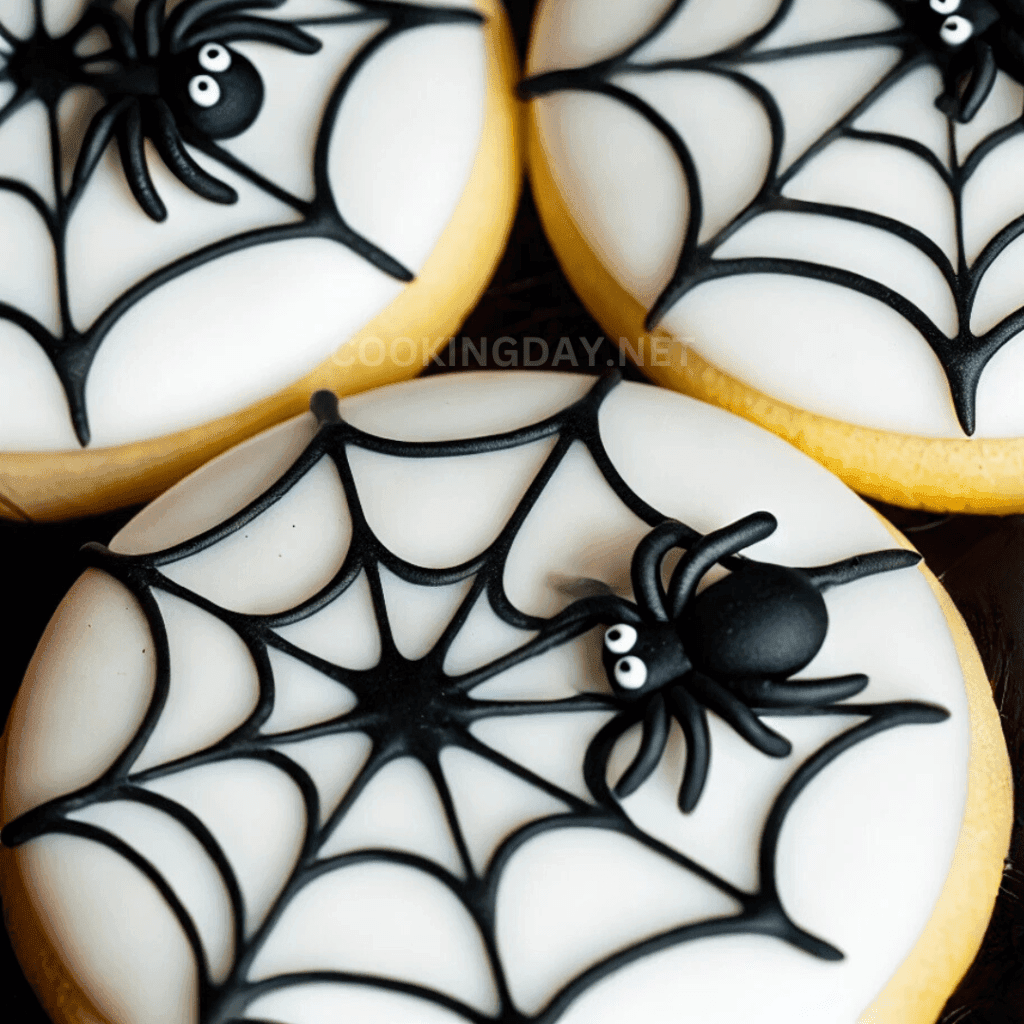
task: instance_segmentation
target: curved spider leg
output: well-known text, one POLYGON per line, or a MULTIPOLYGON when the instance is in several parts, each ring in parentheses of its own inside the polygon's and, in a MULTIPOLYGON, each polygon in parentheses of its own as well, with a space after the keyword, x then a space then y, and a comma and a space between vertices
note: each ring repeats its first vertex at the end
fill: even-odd
POLYGON ((704 709, 691 695, 683 685, 675 685, 668 690, 667 697, 674 716, 682 728, 686 743, 686 763, 678 797, 678 806, 683 813, 690 813, 696 806, 704 789, 710 762, 710 739, 706 713, 704 709))
POLYGON ((791 743, 778 733, 764 725, 756 715, 735 696, 713 680, 699 672, 693 670, 687 677, 684 684, 691 695, 720 716, 743 738, 761 752, 774 757, 785 757, 792 751, 791 743))
POLYGON ((634 706, 618 713, 601 727, 588 746, 584 758, 583 773, 586 787, 597 802, 607 804, 613 799, 608 787, 607 778, 608 770, 614 748, 618 741, 633 725, 642 720, 637 714, 634 706))
POLYGON ((147 215, 156 222, 165 221, 167 214, 166 207, 160 198, 149 174, 145 153, 141 114, 137 102, 133 102, 125 112, 117 134, 120 155, 126 179, 134 197, 147 215))
POLYGON ((862 673, 817 679, 806 679, 789 682, 775 682, 771 680, 743 680, 730 685, 731 690, 747 707, 764 709, 781 708, 810 708, 831 705, 862 692, 868 684, 868 677, 862 673))
POLYGON ((296 26, 267 19, 241 16, 236 18, 201 23, 183 37, 183 44, 189 48, 210 41, 225 43, 240 41, 252 41, 269 43, 305 55, 317 53, 322 47, 322 42, 296 26))
POLYGON ((108 35, 115 50, 127 60, 134 61, 138 59, 138 52, 132 32, 120 16, 108 7, 94 2, 88 7, 80 25, 84 29, 83 36, 94 27, 99 27, 108 35))
POLYGON ((716 562, 743 549, 772 534, 777 527, 777 520, 770 512, 760 511, 747 516, 728 526, 708 534, 691 548, 676 567, 669 582, 668 592, 669 612, 673 619, 677 619, 691 599, 702 577, 716 562))
POLYGON ((147 57, 154 58, 160 56, 161 40, 161 34, 164 24, 165 0, 141 0, 134 12, 134 37, 138 50, 147 57))
POLYGON ((71 203, 92 174, 117 128, 118 122, 135 101, 128 96, 117 102, 104 107, 94 115, 85 134, 72 175, 69 197, 71 203))
POLYGON ((669 735, 669 718, 663 694, 659 692, 653 695, 648 703, 643 720, 641 744, 635 758, 614 788, 615 798, 624 799, 631 795, 651 776, 661 759, 666 747, 669 735))
POLYGON ((823 592, 831 587, 846 584, 865 577, 877 574, 915 566, 921 561, 921 556, 915 552, 904 549, 889 549, 856 556, 823 566, 807 567, 798 570, 806 575, 819 592, 823 592))
POLYGON ((669 620, 665 593, 661 580, 661 563, 667 552, 685 537, 687 530, 682 524, 674 520, 666 520, 648 533, 637 546, 631 565, 631 581, 636 601, 658 621, 665 622, 669 620))
POLYGON ((975 53, 972 73, 965 92, 960 99, 955 117, 958 122, 963 124, 972 120, 992 90, 997 74, 997 64, 990 44, 976 37, 972 42, 975 53))
POLYGON ((161 157, 175 176, 187 187, 204 198, 223 204, 230 204, 238 201, 237 193, 231 186, 207 173, 186 150, 171 112, 165 101, 157 98, 149 105, 154 114, 155 130, 149 134, 161 157))
POLYGON ((246 8, 274 9, 281 6, 286 0, 186 0, 172 11, 166 25, 169 52, 173 54, 181 51, 189 45, 186 39, 191 29, 204 19, 212 19, 219 14, 236 11, 246 8))

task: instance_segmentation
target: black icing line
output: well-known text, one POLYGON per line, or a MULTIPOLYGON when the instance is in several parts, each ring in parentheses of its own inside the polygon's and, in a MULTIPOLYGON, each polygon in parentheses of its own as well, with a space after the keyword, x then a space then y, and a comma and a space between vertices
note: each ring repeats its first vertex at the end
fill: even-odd
MULTIPOLYGON (((1024 328, 1024 306, 979 336, 969 329, 973 306, 983 274, 1007 246, 1024 234, 1024 217, 1013 220, 990 240, 983 255, 969 267, 964 252, 961 196, 966 184, 984 157, 1024 129, 1021 118, 989 134, 960 165, 953 144, 953 115, 949 113, 950 169, 914 139, 857 130, 853 122, 885 95, 904 76, 924 64, 939 62, 935 52, 908 27, 770 49, 755 49, 791 12, 792 2, 784 0, 764 28, 713 54, 695 58, 640 63, 634 58, 642 47, 658 37, 684 7, 686 0, 676 0, 650 31, 609 58, 579 68, 551 71, 523 81, 519 94, 528 99, 566 90, 598 92, 626 102, 664 136, 679 158, 688 190, 700 185, 680 135, 656 113, 622 86, 607 88, 613 75, 689 70, 719 75, 738 83, 760 102, 769 122, 773 143, 768 175, 757 197, 722 230, 699 246, 691 242, 699 211, 691 216, 674 275, 646 317, 649 330, 690 290, 726 274, 769 273, 808 277, 857 291, 896 310, 915 327, 943 365, 956 414, 966 435, 974 433, 977 385, 987 363, 1002 346, 1024 328), (916 247, 937 266, 949 285, 958 313, 959 333, 950 340, 915 304, 880 283, 824 264, 768 257, 741 261, 718 261, 713 255, 723 242, 752 219, 763 214, 792 207, 781 191, 809 161, 841 137, 865 143, 895 146, 925 162, 947 184, 956 212, 958 266, 955 270, 937 245, 910 225, 869 212, 826 204, 802 204, 802 212, 854 221, 887 232, 916 247), (901 55, 896 65, 847 113, 781 174, 778 163, 785 126, 781 112, 768 91, 738 69, 746 65, 792 60, 801 57, 884 47, 897 48, 901 55)), ((902 18, 906 6, 892 2, 888 6, 902 18)))
MULTIPOLYGON (((517 506, 496 543, 480 556, 473 585, 438 644, 420 661, 408 662, 395 649, 378 573, 387 553, 368 528, 351 475, 344 472, 346 446, 356 444, 407 457, 439 457, 502 450, 557 435, 557 448, 566 448, 568 439, 584 441, 613 492, 632 510, 661 524, 665 519, 633 493, 614 469, 601 444, 598 420, 601 403, 617 381, 601 380, 586 397, 539 424, 502 435, 419 446, 370 436, 341 421, 323 396, 314 403, 324 425, 290 470, 226 523, 172 549, 147 555, 119 555, 94 544, 86 550, 91 562, 120 580, 140 602, 154 640, 156 667, 153 695, 135 736, 98 781, 44 804, 6 825, 0 837, 14 847, 42 835, 72 831, 110 846, 155 883, 190 939, 201 976, 199 1018, 202 1024, 227 1024, 262 994, 297 985, 320 983, 354 984, 410 995, 453 1012, 464 1020, 506 1024, 553 1024, 573 1000, 610 972, 656 950, 714 935, 761 934, 781 939, 818 957, 834 958, 839 952, 790 921, 775 890, 774 868, 778 836, 789 809, 802 791, 835 757, 882 729, 942 720, 945 710, 917 703, 770 708, 771 715, 834 715, 867 717, 867 721, 832 740, 799 767, 774 804, 759 844, 761 882, 758 892, 746 894, 697 861, 646 835, 631 822, 608 787, 599 754, 629 726, 623 717, 612 717, 598 733, 583 765, 594 803, 576 797, 478 740, 469 729, 486 718, 544 714, 616 712, 611 696, 597 693, 550 701, 477 701, 468 692, 479 683, 628 611, 628 603, 611 595, 581 599, 548 620, 536 618, 537 630, 521 647, 461 677, 443 674, 443 659, 476 601, 486 593, 494 611, 508 622, 519 615, 505 597, 501 577, 513 539, 553 472, 550 458, 517 506), (567 984, 538 1014, 525 1015, 513 1005, 497 943, 495 912, 503 871, 517 850, 543 832, 566 828, 597 828, 618 832, 697 876, 737 902, 739 913, 692 923, 649 937, 603 960, 567 984), (500 1007, 497 1016, 484 1014, 441 992, 396 979, 334 971, 301 972, 256 982, 247 979, 254 960, 298 891, 328 872, 378 860, 421 871, 442 882, 476 922, 489 961, 500 1007), (288 492, 326 455, 340 468, 354 533, 344 570, 317 600, 304 602, 307 618, 366 571, 381 640, 381 664, 367 670, 344 669, 299 649, 274 633, 271 624, 296 615, 257 616, 228 611, 168 579, 159 567, 207 549, 250 522, 288 492), (210 831, 193 813, 142 788, 146 782, 205 765, 248 758, 280 769, 300 790, 307 825, 298 860, 273 905, 248 942, 244 937, 245 902, 232 867, 210 831), (132 767, 155 729, 170 689, 169 643, 154 593, 170 593, 219 618, 242 639, 256 666, 260 698, 245 722, 210 747, 133 774, 132 767), (139 799, 173 816, 205 848, 228 888, 234 913, 235 960, 229 979, 219 986, 209 982, 197 933, 183 905, 150 862, 117 837, 65 818, 73 810, 113 799, 139 799), (465 870, 462 878, 424 857, 395 850, 364 850, 325 859, 318 856, 323 844, 379 771, 400 757, 415 757, 430 772, 465 870), (439 752, 453 745, 482 758, 563 804, 565 811, 531 821, 504 839, 481 874, 473 869, 467 838, 440 766, 439 752), (268 649, 285 651, 349 688, 358 701, 354 709, 327 722, 268 736, 260 731, 273 711, 275 684, 268 649), (288 742, 356 732, 369 736, 371 753, 336 808, 321 827, 319 793, 309 774, 287 756, 288 742), (416 720, 394 719, 390 688, 405 678, 437 687, 418 697, 435 722, 426 729, 416 720)), ((916 554, 882 551, 803 571, 821 588, 914 564, 916 554)), ((826 679, 829 700, 864 683, 863 675, 826 679)), ((692 546, 702 537, 683 524, 672 524, 664 541, 692 546)), ((444 585, 452 571, 411 568, 418 585, 444 585)), ((735 554, 720 560, 731 568, 757 564, 735 554)), ((817 693, 818 683, 805 681, 809 697, 817 693)))
MULTIPOLYGON (((16 191, 39 211, 54 242, 62 332, 56 336, 27 313, 0 303, 0 316, 21 328, 44 350, 60 380, 76 435, 84 448, 90 439, 86 397, 87 376, 101 343, 115 324, 137 303, 164 284, 211 261, 254 246, 293 239, 324 238, 346 246, 386 274, 404 282, 412 280, 411 270, 350 227, 335 203, 327 180, 326 163, 330 136, 344 97, 357 73, 382 46, 405 31, 440 24, 483 24, 480 13, 457 7, 424 7, 408 3, 353 0, 363 11, 315 20, 323 25, 382 19, 385 28, 361 48, 331 93, 313 152, 315 196, 311 203, 299 200, 204 136, 189 131, 187 141, 274 198, 300 213, 300 223, 269 226, 230 236, 178 258, 139 281, 111 302, 90 326, 80 331, 71 319, 65 246, 67 225, 101 155, 117 134, 134 195, 151 216, 160 217, 164 206, 151 184, 141 146, 141 127, 125 121, 128 109, 109 109, 105 126, 94 121, 93 148, 78 168, 70 191, 65 195, 62 188, 63 157, 56 111, 60 97, 70 88, 102 87, 101 78, 86 69, 104 55, 79 58, 73 54, 74 43, 96 25, 105 29, 116 53, 139 53, 138 42, 123 19, 101 3, 91 4, 67 35, 54 41, 46 31, 40 2, 36 1, 36 27, 29 39, 18 39, 0 23, 0 35, 12 45, 1 78, 14 81, 18 91, 0 111, 0 124, 33 98, 47 105, 56 209, 52 213, 44 199, 26 183, 13 190, 1 179, 0 190, 16 191), (32 86, 15 81, 12 68, 30 46, 64 44, 67 64, 52 96, 39 96, 32 86)), ((179 48, 190 40, 196 44, 222 28, 231 40, 254 38, 252 32, 279 34, 272 41, 296 50, 295 39, 303 35, 300 21, 235 18, 217 21, 215 15, 245 8, 276 8, 278 2, 211 3, 200 1, 178 5, 163 25, 163 34, 179 48)), ((186 185, 215 201, 232 201, 233 191, 204 170, 185 150, 164 110, 164 130, 154 141, 165 161, 186 185)), ((144 13, 139 29, 144 51, 152 52, 155 42, 144 42, 156 30, 144 13)), ((154 17, 163 6, 143 1, 136 10, 147 6, 154 17)))

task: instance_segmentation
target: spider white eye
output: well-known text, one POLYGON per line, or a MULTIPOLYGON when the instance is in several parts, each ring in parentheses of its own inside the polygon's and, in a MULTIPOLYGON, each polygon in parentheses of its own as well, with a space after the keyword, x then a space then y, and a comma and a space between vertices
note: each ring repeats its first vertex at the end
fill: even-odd
POLYGON ((634 690, 641 688, 647 680, 647 667, 640 658, 633 656, 618 659, 614 669, 616 682, 625 689, 634 690))
POLYGON ((948 45, 953 46, 961 45, 971 38, 973 31, 973 24, 966 18, 956 14, 945 19, 939 31, 940 38, 948 45))
POLYGON ((627 624, 617 624, 606 630, 604 640, 606 648, 614 654, 624 654, 631 650, 637 641, 637 632, 635 628, 627 624))
POLYGON ((207 108, 214 106, 221 99, 221 90, 216 81, 210 75, 197 75, 189 81, 188 89, 190 98, 200 107, 207 108))
POLYGON ((930 0, 930 8, 937 13, 944 15, 948 15, 958 11, 962 0, 930 0))
POLYGON ((223 72, 229 69, 232 63, 230 51, 222 45, 217 43, 206 43, 198 52, 198 63, 206 71, 217 73, 223 72))

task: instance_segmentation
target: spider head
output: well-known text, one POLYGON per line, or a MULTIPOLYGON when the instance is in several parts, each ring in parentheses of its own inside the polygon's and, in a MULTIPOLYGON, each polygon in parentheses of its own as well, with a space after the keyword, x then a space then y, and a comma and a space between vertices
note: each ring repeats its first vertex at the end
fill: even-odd
POLYGON ((828 627, 828 615, 822 595, 807 574, 799 570, 777 565, 751 562, 742 565, 698 594, 684 611, 678 627, 682 643, 695 668, 710 677, 724 681, 755 678, 784 679, 806 666, 822 647, 828 627))
POLYGON ((908 17, 928 43, 937 45, 940 50, 948 53, 958 51, 972 39, 982 36, 1000 20, 1001 14, 989 0, 907 0, 908 17))
POLYGON ((172 108, 177 122, 186 134, 197 135, 207 139, 225 139, 239 135, 252 125, 259 113, 264 95, 263 83, 255 67, 245 56, 221 43, 209 41, 185 50, 168 58, 162 71, 163 92, 172 108))
POLYGON ((665 622, 647 622, 634 625, 620 622, 608 628, 604 634, 603 661, 609 682, 615 695, 623 700, 632 702, 664 687, 684 675, 692 667, 673 624, 665 622))

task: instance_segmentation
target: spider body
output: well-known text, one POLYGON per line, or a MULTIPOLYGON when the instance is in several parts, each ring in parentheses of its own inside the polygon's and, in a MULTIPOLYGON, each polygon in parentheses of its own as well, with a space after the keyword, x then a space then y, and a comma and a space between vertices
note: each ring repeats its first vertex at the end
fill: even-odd
POLYGON ((257 118, 265 95, 262 81, 253 63, 227 44, 236 41, 260 41, 309 55, 320 50, 320 42, 292 24, 237 13, 243 8, 277 8, 284 0, 185 0, 166 16, 164 0, 139 0, 131 28, 104 0, 94 0, 86 15, 66 38, 49 41, 47 52, 70 54, 79 40, 98 27, 110 40, 109 50, 83 58, 74 56, 75 66, 69 68, 67 58, 56 73, 62 81, 90 85, 102 94, 106 103, 89 124, 74 171, 73 186, 80 186, 91 174, 110 141, 116 138, 126 179, 139 205, 153 220, 164 220, 167 211, 152 182, 143 141, 150 139, 168 169, 193 192, 217 203, 233 203, 238 199, 234 188, 207 172, 186 149, 185 142, 202 150, 213 140, 231 138, 246 130, 257 118))
POLYGON ((908 23, 926 43, 936 59, 943 74, 944 88, 936 103, 940 110, 962 124, 970 121, 990 93, 999 68, 1024 83, 1024 2, 1020 0, 903 0, 903 13, 908 23))
POLYGON ((731 572, 697 594, 697 587, 711 566, 775 532, 776 519, 761 511, 706 536, 691 547, 677 565, 666 588, 662 581, 662 560, 686 535, 680 523, 669 521, 656 528, 639 544, 630 567, 636 604, 614 597, 608 611, 618 619, 604 632, 603 662, 620 714, 590 746, 591 767, 605 774, 615 740, 633 724, 643 722, 640 750, 615 787, 616 797, 627 798, 653 773, 666 747, 672 719, 680 723, 688 750, 678 804, 684 813, 694 810, 704 787, 711 759, 707 711, 712 710, 749 743, 767 756, 784 757, 792 751, 790 741, 764 724, 757 713, 773 709, 803 709, 828 705, 857 694, 868 684, 863 674, 791 682, 790 676, 807 666, 823 645, 829 624, 822 590, 863 576, 916 564, 919 556, 907 551, 884 551, 809 570, 734 559, 731 572))

